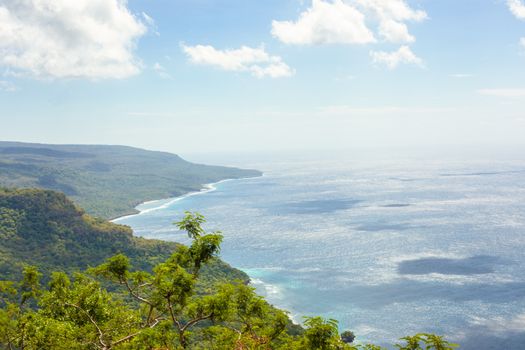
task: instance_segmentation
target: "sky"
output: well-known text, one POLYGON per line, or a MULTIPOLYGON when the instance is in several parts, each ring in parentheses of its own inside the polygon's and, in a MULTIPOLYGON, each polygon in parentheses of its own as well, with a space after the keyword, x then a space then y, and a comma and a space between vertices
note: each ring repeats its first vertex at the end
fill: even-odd
POLYGON ((340 150, 371 147, 507 147, 516 149, 525 146, 525 2, 518 0, 104 0, 0 0, 0 140, 52 143, 120 144, 178 153, 203 152, 250 152, 288 150, 340 150))

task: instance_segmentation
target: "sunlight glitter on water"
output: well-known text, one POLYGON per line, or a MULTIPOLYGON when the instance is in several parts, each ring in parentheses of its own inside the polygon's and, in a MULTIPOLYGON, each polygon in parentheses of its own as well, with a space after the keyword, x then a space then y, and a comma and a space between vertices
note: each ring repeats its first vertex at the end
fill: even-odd
POLYGON ((171 223, 186 210, 200 211, 208 218, 208 229, 220 229, 225 236, 222 252, 222 259, 250 273, 259 291, 271 302, 290 311, 298 321, 301 316, 319 314, 340 320, 341 328, 357 330, 358 339, 391 342, 403 335, 423 331, 453 335, 466 344, 463 348, 481 349, 490 342, 475 343, 476 336, 487 331, 487 324, 478 320, 497 320, 501 330, 508 320, 509 331, 525 310, 525 258, 522 253, 525 247, 525 172, 525 164, 513 162, 494 164, 490 162, 460 163, 383 162, 382 163, 325 162, 287 163, 285 168, 268 164, 269 171, 261 178, 239 180, 219 184, 216 191, 175 201, 165 207, 118 221, 132 226, 137 235, 186 242, 184 234, 175 230, 171 223))

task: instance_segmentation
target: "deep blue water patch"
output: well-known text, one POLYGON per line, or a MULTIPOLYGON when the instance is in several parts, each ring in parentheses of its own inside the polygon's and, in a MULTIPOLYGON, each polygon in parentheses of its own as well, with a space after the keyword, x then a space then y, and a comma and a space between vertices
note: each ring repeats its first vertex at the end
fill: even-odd
POLYGON ((275 214, 319 214, 330 213, 338 211, 350 209, 362 202, 361 200, 349 199, 324 199, 322 200, 311 200, 290 202, 271 207, 269 210, 275 214))
POLYGON ((376 222, 372 222, 370 223, 362 224, 354 228, 359 231, 373 232, 380 231, 402 231, 414 228, 414 226, 404 223, 396 223, 376 222))
POLYGON ((388 208, 398 208, 409 207, 410 205, 411 204, 399 203, 395 203, 391 204, 384 205, 381 207, 388 208))
POLYGON ((502 264, 501 258, 490 256, 481 255, 460 259, 438 258, 426 258, 402 261, 397 268, 400 275, 421 275, 435 273, 450 275, 473 275, 494 273, 496 266, 502 264))
POLYGON ((345 291, 332 289, 328 290, 320 290, 316 293, 305 297, 310 298, 314 295, 320 300, 324 297, 330 300, 340 300, 344 293, 353 297, 348 301, 355 306, 372 310, 376 310, 386 306, 401 303, 422 303, 433 301, 444 300, 453 303, 460 303, 477 301, 494 304, 503 304, 525 300, 525 282, 479 283, 457 284, 450 284, 446 282, 428 282, 399 279, 388 283, 373 285, 364 285, 354 284, 346 286, 345 291))
POLYGON ((482 172, 460 173, 444 173, 439 175, 442 177, 458 177, 465 176, 463 177, 474 176, 490 176, 499 175, 512 174, 516 174, 525 173, 525 170, 509 170, 507 171, 490 171, 482 172))

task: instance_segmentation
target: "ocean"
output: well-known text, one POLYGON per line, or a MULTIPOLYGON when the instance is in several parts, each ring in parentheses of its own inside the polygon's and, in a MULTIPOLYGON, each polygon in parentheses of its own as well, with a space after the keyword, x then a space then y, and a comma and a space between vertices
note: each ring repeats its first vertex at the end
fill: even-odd
POLYGON ((176 199, 167 199, 146 203, 138 207, 142 213, 115 221, 132 227, 137 236, 182 242, 187 242, 187 236, 173 226, 185 210, 198 211, 207 217, 207 230, 221 230, 225 236, 221 254, 223 260, 248 273, 255 288, 273 304, 288 311, 295 321, 301 322, 303 316, 318 315, 339 320, 340 330, 352 330, 357 336, 357 341, 391 344, 404 335, 426 332, 442 334, 462 345, 461 349, 525 349, 525 160, 518 157, 478 159, 468 157, 463 159, 380 157, 373 158, 339 155, 335 157, 246 157, 234 164, 264 170, 263 177, 226 181, 210 186, 201 192, 176 199))

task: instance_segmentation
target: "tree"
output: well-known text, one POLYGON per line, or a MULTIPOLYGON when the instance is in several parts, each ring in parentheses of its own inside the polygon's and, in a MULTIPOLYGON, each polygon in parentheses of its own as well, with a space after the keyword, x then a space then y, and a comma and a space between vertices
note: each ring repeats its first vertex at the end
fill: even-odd
POLYGON ((401 350, 421 350, 425 349, 446 350, 453 350, 460 346, 447 341, 441 336, 436 335, 434 334, 420 333, 413 336, 408 336, 400 339, 406 343, 404 344, 396 344, 396 347, 401 350))
POLYGON ((353 332, 347 330, 341 333, 341 339, 344 343, 351 344, 355 340, 355 336, 353 332))
POLYGON ((140 304, 145 312, 141 315, 142 321, 141 329, 127 336, 126 342, 142 333, 145 329, 154 328, 162 322, 168 322, 176 329, 179 345, 183 348, 188 347, 187 333, 194 327, 204 321, 222 319, 228 312, 230 307, 228 295, 223 288, 216 294, 212 296, 195 296, 195 282, 203 265, 218 254, 222 237, 221 232, 206 233, 201 225, 206 221, 201 214, 187 212, 182 221, 175 223, 179 229, 185 230, 193 241, 190 247, 180 247, 167 261, 156 266, 151 274, 141 271, 131 273, 131 265, 129 259, 123 255, 118 255, 111 258, 104 264, 92 270, 95 274, 103 276, 124 286, 130 297, 140 304))
POLYGON ((338 321, 333 319, 326 320, 320 317, 306 317, 304 323, 307 328, 305 334, 304 342, 307 349, 312 349, 327 350, 333 348, 341 343, 338 330, 338 321))

